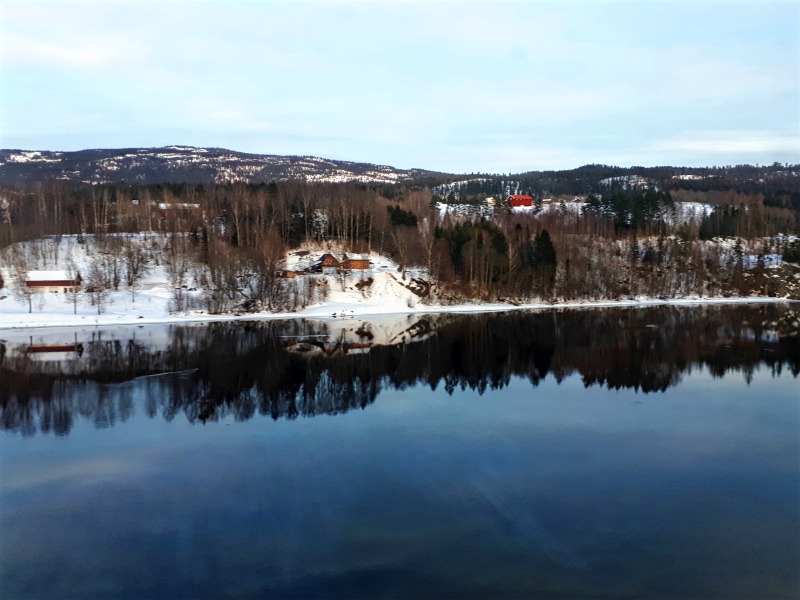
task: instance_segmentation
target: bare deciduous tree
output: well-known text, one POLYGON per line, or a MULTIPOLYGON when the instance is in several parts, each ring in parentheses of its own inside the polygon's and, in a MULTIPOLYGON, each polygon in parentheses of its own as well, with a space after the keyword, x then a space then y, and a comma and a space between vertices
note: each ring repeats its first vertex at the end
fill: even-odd
POLYGON ((102 258, 95 258, 89 264, 87 275, 87 283, 86 290, 91 305, 95 307, 98 315, 102 314, 105 310, 110 296, 110 291, 107 285, 108 277, 103 262, 102 258))

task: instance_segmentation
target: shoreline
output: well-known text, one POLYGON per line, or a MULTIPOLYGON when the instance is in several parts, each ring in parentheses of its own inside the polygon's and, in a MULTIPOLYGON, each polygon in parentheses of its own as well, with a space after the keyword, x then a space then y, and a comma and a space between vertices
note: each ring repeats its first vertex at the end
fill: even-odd
POLYGON ((475 314, 517 311, 538 311, 570 309, 617 308, 642 308, 660 306, 693 306, 697 305, 799 303, 796 299, 755 296, 751 297, 733 297, 576 301, 553 303, 539 303, 515 304, 503 303, 487 304, 423 305, 402 309, 376 305, 359 306, 354 304, 332 302, 295 312, 269 313, 224 314, 216 315, 205 313, 170 314, 160 317, 108 312, 100 315, 69 315, 49 313, 20 313, 12 316, 3 314, 18 321, 12 325, 0 324, 0 331, 36 328, 75 327, 95 327, 121 325, 136 325, 254 321, 305 319, 332 321, 399 315, 426 314, 475 314))

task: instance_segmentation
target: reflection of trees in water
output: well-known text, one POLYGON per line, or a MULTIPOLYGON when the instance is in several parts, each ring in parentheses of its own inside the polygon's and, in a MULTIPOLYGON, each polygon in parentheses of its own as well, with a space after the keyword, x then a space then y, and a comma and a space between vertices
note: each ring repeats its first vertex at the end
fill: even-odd
MULTIPOLYGON (((331 351, 310 355, 286 351, 286 339, 338 339, 338 325, 303 321, 208 325, 204 327, 173 327, 169 344, 155 351, 140 343, 98 339, 84 344, 84 356, 73 364, 44 366, 23 357, 4 357, 0 367, 0 418, 3 428, 27 433, 42 432, 68 433, 79 416, 103 428, 129 418, 138 402, 150 418, 159 414, 169 420, 183 414, 191 422, 215 421, 230 416, 245 421, 260 413, 276 419, 339 413, 370 405, 383 387, 402 389, 422 384, 451 393, 457 388, 483 391, 505 387, 512 377, 525 377, 535 386, 550 373, 559 382, 568 376, 579 375, 586 386, 598 385, 657 393, 677 384, 683 373, 702 366, 715 376, 741 371, 748 382, 755 368, 766 364, 776 374, 787 368, 795 378, 800 372, 800 351, 797 334, 797 313, 791 306, 763 306, 593 310, 431 318, 437 333, 413 343, 371 347, 370 352, 352 355, 331 351)), ((431 324, 426 321, 419 330, 429 331, 431 324)))

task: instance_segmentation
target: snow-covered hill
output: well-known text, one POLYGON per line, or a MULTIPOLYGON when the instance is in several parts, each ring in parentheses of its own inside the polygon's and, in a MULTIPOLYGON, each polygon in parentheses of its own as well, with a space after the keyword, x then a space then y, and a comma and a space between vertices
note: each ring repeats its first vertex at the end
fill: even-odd
POLYGON ((393 183, 412 180, 440 174, 419 169, 398 169, 389 166, 334 160, 310 156, 289 156, 250 154, 215 148, 198 148, 186 146, 170 146, 161 148, 104 149, 69 152, 11 150, 0 150, 0 183, 11 184, 49 179, 61 179, 91 183, 150 183, 173 182, 202 183, 261 182, 293 179, 316 182, 343 182, 350 181, 384 183, 393 183))
MULTIPOLYGON (((0 328, 64 325, 130 324, 241 318, 253 318, 254 314, 226 315, 210 315, 202 307, 206 291, 195 275, 187 276, 180 290, 186 306, 183 310, 175 310, 176 289, 171 280, 163 258, 166 239, 158 234, 138 234, 127 238, 145 248, 148 265, 147 274, 131 289, 121 282, 118 290, 103 295, 101 307, 97 307, 97 298, 83 290, 76 294, 48 293, 20 294, 21 285, 12 265, 24 260, 26 272, 31 270, 65 268, 82 275, 86 287, 92 262, 103 252, 92 237, 63 236, 16 244, 0 252, 0 274, 6 285, 0 289, 0 328)), ((287 285, 297 287, 297 297, 308 298, 290 313, 270 313, 270 317, 304 316, 326 318, 348 318, 356 315, 416 312, 425 308, 419 284, 414 281, 428 278, 422 270, 406 270, 403 274, 391 259, 374 252, 369 254, 371 268, 343 273, 319 273, 299 275, 287 281, 287 285), (309 288, 325 291, 320 294, 307 293, 309 288)), ((332 252, 341 257, 341 250, 313 246, 292 251, 286 258, 283 267, 289 271, 298 272, 309 267, 324 252, 332 252)))

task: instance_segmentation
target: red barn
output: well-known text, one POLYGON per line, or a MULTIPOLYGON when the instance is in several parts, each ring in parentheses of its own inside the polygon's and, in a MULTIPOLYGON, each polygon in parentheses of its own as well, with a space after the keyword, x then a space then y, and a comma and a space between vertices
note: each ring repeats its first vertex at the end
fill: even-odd
POLYGON ((533 198, 528 195, 510 195, 507 200, 509 206, 514 207, 533 207, 533 198))

